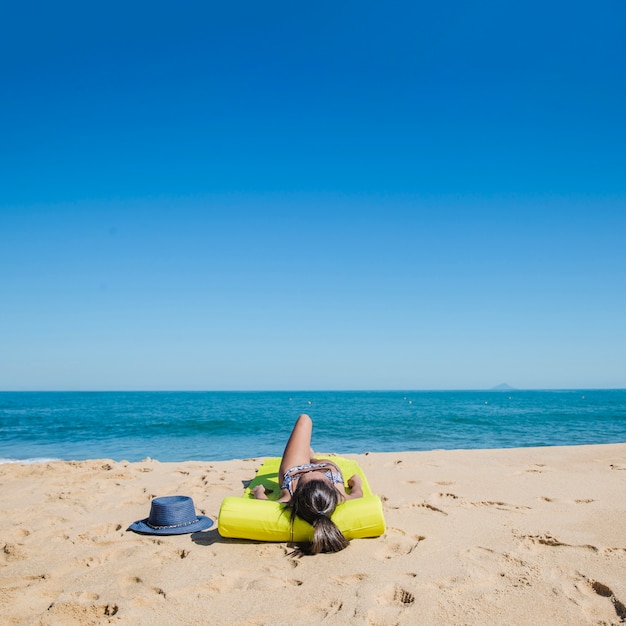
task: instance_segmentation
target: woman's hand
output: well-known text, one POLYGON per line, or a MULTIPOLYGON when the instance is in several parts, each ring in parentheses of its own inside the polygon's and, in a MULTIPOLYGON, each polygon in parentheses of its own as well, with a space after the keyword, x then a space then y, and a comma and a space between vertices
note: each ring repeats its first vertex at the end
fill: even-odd
POLYGON ((254 487, 251 491, 251 493, 255 499, 266 500, 268 499, 265 488, 262 484, 254 487))
POLYGON ((359 475, 355 474, 348 479, 347 483, 350 488, 350 497, 355 498, 362 497, 362 480, 359 475))
POLYGON ((360 487, 362 484, 362 480, 360 476, 356 474, 355 474, 348 479, 348 486, 352 489, 356 485, 360 487))

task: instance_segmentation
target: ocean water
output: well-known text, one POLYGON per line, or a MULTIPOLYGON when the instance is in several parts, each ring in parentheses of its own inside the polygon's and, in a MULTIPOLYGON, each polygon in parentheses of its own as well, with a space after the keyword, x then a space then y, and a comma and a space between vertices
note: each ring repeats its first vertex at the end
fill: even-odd
POLYGON ((573 391, 315 392, 0 392, 0 462, 36 462, 48 459, 78 460, 100 458, 135 461, 150 457, 161 461, 216 460, 280 455, 296 417, 306 411, 314 420, 313 448, 322 452, 349 453, 567 445, 626 442, 626 390, 579 390, 573 391))

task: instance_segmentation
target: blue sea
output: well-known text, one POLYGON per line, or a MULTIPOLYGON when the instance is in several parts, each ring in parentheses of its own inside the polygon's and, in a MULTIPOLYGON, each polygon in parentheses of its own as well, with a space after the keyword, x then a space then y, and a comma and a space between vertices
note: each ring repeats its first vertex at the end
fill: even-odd
POLYGON ((296 417, 306 411, 314 420, 313 446, 318 451, 346 453, 544 446, 626 442, 626 390, 578 390, 574 391, 487 391, 279 392, 0 392, 0 462, 38 462, 49 459, 76 460, 99 458, 134 461, 150 457, 159 461, 218 460, 280 455, 296 417))

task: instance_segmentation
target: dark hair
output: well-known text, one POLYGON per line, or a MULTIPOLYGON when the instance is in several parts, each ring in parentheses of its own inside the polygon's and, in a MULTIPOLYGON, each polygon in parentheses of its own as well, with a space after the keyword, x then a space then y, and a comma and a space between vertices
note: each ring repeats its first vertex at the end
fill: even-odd
POLYGON ((340 501, 340 496, 336 488, 323 480, 311 480, 305 483, 299 483, 288 506, 291 510, 291 518, 292 524, 296 515, 313 526, 314 533, 312 542, 300 546, 300 552, 313 555, 322 552, 337 552, 347 547, 349 543, 343 534, 330 518, 340 501))

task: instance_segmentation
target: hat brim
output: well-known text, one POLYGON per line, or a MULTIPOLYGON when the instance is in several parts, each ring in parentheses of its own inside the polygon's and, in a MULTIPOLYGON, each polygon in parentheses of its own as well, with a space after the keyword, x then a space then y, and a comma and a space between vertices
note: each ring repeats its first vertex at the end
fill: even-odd
POLYGON ((197 521, 191 524, 186 525, 174 528, 154 528, 148 525, 148 518, 143 520, 137 521, 130 525, 128 529, 137 533, 143 534, 160 535, 173 535, 186 534, 208 529, 214 524, 213 520, 205 516, 197 516, 197 521))

